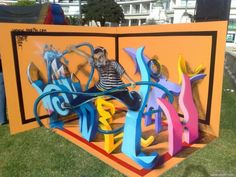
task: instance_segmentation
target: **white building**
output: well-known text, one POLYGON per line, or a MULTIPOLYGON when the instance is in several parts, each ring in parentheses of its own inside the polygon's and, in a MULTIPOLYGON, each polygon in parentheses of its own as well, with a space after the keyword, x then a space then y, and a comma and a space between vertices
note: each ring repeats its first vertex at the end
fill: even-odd
POLYGON ((195 12, 195 8, 196 0, 176 0, 175 5, 173 7, 174 15, 174 19, 173 23, 187 23, 191 22, 190 18, 188 18, 186 12, 191 15, 194 16, 195 12))
POLYGON ((130 26, 141 25, 144 23, 146 23, 146 20, 150 13, 153 8, 153 6, 155 2, 154 0, 116 0, 117 4, 118 4, 122 7, 125 17, 125 22, 121 25, 124 26, 130 26))
POLYGON ((172 1, 170 0, 161 0, 162 2, 163 3, 158 3, 160 0, 114 0, 122 7, 125 17, 125 23, 121 24, 123 26, 130 26, 141 25, 149 23, 159 23, 157 24, 164 23, 171 23, 173 20, 173 12, 169 9, 171 9, 172 1), (169 14, 169 15, 166 14, 170 13, 169 14))
MULTIPOLYGON (((183 12, 187 11, 187 13, 193 16, 195 13, 196 0, 176 0, 175 6, 173 6, 174 14, 174 23, 183 23, 188 22, 189 19, 186 19, 184 14, 186 14, 183 12), (186 3, 187 1, 187 5, 186 3)), ((229 21, 229 29, 232 30, 234 29, 236 32, 236 0, 231 0, 231 5, 229 21)))
POLYGON ((229 27, 228 25, 229 30, 236 31, 236 0, 231 0, 231 7, 230 12, 229 23, 229 27))
MULTIPOLYGON (((159 1, 163 1, 158 6, 158 0, 115 0, 122 8, 125 16, 125 21, 121 24, 119 25, 124 26, 130 26, 141 25, 149 23, 159 23, 157 24, 165 23, 173 23, 174 17, 174 10, 173 12, 172 7, 174 4, 174 0, 159 0, 159 1)), ((80 2, 82 6, 87 1, 85 0, 49 0, 48 2, 57 3, 61 5, 63 10, 64 10, 65 15, 70 16, 79 16, 80 14, 80 2)), ((40 1, 43 3, 48 1, 48 0, 42 0, 40 1)), ((111 26, 116 25, 118 24, 112 24, 110 23, 111 26)))
MULTIPOLYGON (((129 26, 149 24, 156 23, 156 24, 169 23, 183 23, 190 22, 190 18, 187 17, 186 14, 195 15, 195 8, 196 0, 114 0, 122 7, 125 17, 125 22, 119 25, 124 26, 129 26)), ((63 9, 66 16, 80 16, 80 5, 86 4, 86 0, 37 0, 38 4, 40 2, 44 3, 45 2, 57 3, 61 5, 63 9)), ((231 0, 231 7, 229 25, 229 30, 236 31, 236 0, 231 0)), ((17 0, 0 0, 1 3, 17 2, 17 0)))

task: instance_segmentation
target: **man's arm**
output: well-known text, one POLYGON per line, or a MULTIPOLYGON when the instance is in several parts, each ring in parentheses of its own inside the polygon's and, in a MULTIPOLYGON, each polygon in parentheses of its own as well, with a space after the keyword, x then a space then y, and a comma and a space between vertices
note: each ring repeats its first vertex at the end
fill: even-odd
POLYGON ((68 50, 67 48, 68 52, 72 52, 72 51, 79 55, 80 55, 85 58, 90 62, 91 58, 91 56, 87 53, 79 49, 78 49, 74 46, 70 46, 69 48, 68 46, 68 50))
POLYGON ((125 72, 124 72, 122 76, 122 78, 125 78, 130 84, 131 82, 131 87, 134 88, 136 87, 136 84, 130 76, 125 72))
POLYGON ((127 74, 122 65, 121 66, 118 62, 114 61, 113 62, 114 66, 116 70, 119 74, 122 80, 124 77, 126 81, 127 80, 130 84, 131 82, 131 87, 134 88, 135 88, 136 85, 132 78, 127 74))

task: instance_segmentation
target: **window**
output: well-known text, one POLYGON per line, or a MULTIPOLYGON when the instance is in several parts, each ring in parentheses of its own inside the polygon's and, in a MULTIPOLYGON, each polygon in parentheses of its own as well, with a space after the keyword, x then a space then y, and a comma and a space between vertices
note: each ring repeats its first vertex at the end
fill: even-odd
POLYGON ((234 43, 235 37, 235 33, 228 33, 226 37, 226 42, 229 43, 234 43))
POLYGON ((195 7, 196 0, 185 0, 181 0, 181 5, 184 6, 186 5, 186 1, 187 1, 187 6, 189 7, 190 6, 194 6, 195 7))
POLYGON ((128 26, 129 24, 129 20, 125 19, 126 20, 122 21, 121 26, 128 26))
POLYGON ((123 10, 124 14, 129 14, 130 12, 130 6, 128 5, 123 5, 122 8, 123 6, 123 10))
POLYGON ((131 22, 131 26, 137 26, 138 24, 138 19, 132 19, 131 22))
POLYGON ((232 20, 230 20, 228 26, 228 30, 235 31, 236 29, 236 21, 232 20))
POLYGON ((143 3, 142 6, 142 12, 140 13, 145 14, 149 13, 150 9, 149 11, 150 7, 150 3, 143 3))
POLYGON ((133 7, 133 12, 134 14, 138 14, 140 11, 140 5, 138 4, 134 4, 133 7))
POLYGON ((146 24, 146 19, 141 19, 141 25, 144 24, 146 24))

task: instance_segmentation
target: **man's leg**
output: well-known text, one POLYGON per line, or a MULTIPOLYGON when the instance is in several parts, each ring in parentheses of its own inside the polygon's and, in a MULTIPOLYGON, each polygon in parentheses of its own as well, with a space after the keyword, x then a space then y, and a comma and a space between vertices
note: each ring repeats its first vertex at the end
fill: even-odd
MULTIPOLYGON (((71 106, 75 106, 80 104, 86 101, 95 97, 97 96, 91 95, 84 95, 80 94, 82 95, 78 95, 78 97, 73 100, 70 104, 71 106)), ((84 92, 85 93, 92 93, 101 92, 100 89, 99 91, 95 85, 94 87, 92 87, 84 92)))
POLYGON ((123 102, 123 103, 127 105, 128 109, 135 111, 138 111, 140 107, 142 99, 140 95, 135 91, 128 92, 130 91, 126 90, 124 91, 120 91, 114 92, 109 95, 111 95, 117 98, 123 102))

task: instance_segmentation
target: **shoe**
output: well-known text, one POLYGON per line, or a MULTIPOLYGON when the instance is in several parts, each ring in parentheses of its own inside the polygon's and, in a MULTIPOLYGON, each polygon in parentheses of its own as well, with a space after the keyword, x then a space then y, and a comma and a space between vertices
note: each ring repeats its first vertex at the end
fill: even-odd
POLYGON ((131 91, 130 94, 130 95, 133 99, 134 105, 131 107, 128 108, 133 111, 138 111, 140 109, 142 101, 142 98, 139 93, 135 91, 131 91))

